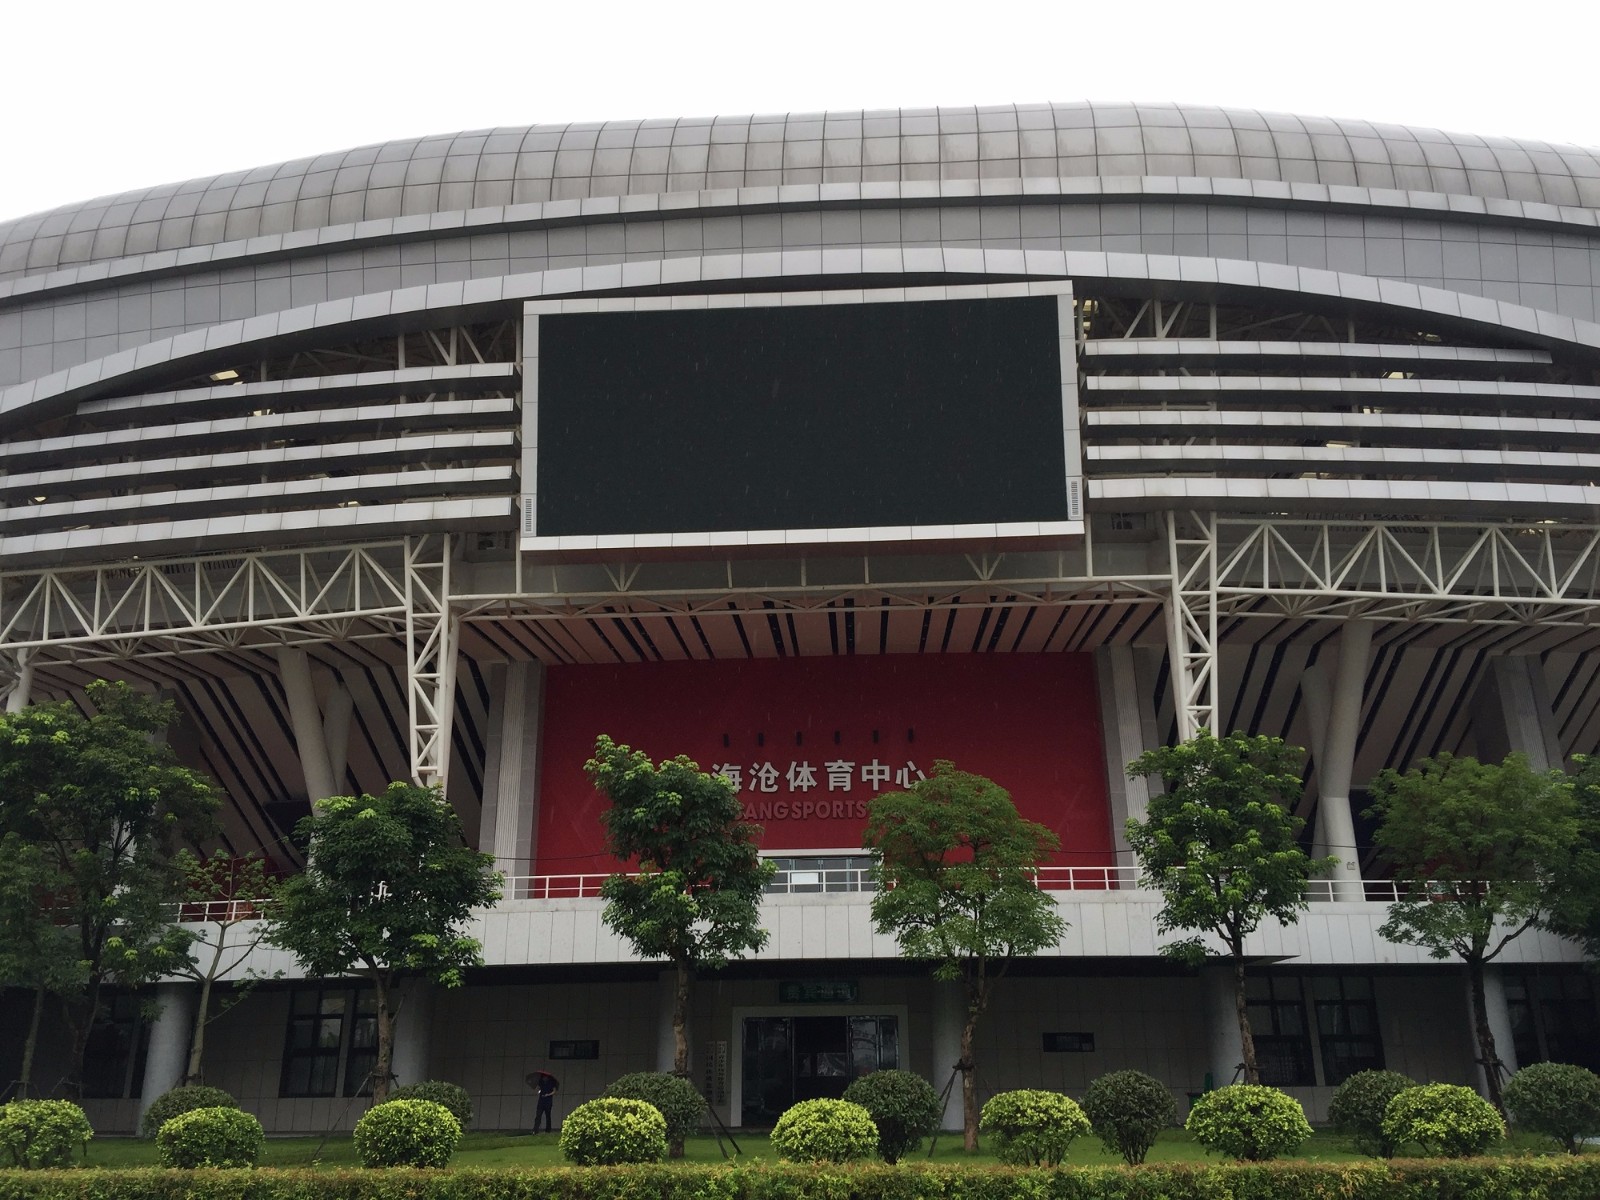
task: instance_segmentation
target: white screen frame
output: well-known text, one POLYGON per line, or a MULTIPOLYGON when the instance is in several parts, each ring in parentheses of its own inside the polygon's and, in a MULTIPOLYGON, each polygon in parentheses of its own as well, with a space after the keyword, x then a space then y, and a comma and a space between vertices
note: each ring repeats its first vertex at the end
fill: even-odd
POLYGON ((555 560, 631 557, 680 558, 698 551, 719 550, 732 554, 780 553, 786 548, 824 550, 974 548, 1015 549, 1066 545, 1084 536, 1083 475, 1072 285, 1069 280, 1013 283, 794 292, 759 292, 637 297, 582 297, 529 301, 524 306, 521 444, 520 551, 555 560), (1064 520, 961 524, 729 530, 589 535, 538 535, 537 443, 538 431, 540 321, 546 315, 683 311, 754 307, 787 307, 959 300, 1013 299, 1045 296, 1056 297, 1065 473, 1062 483, 1070 517, 1064 520))

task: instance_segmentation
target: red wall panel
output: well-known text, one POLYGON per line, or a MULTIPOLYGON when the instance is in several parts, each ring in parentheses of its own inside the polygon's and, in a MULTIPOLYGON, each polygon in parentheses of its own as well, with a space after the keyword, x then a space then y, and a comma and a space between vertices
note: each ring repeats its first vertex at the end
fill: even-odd
POLYGON ((1089 655, 967 654, 802 658, 550 667, 546 681, 536 867, 538 875, 611 871, 599 819, 604 804, 582 772, 597 735, 603 732, 658 759, 685 752, 704 769, 736 772, 748 817, 764 825, 764 850, 859 849, 866 804, 878 791, 895 790, 940 759, 994 779, 1009 790, 1023 815, 1056 831, 1063 847, 1053 861, 1063 865, 1105 865, 1114 862, 1093 662, 1089 655))

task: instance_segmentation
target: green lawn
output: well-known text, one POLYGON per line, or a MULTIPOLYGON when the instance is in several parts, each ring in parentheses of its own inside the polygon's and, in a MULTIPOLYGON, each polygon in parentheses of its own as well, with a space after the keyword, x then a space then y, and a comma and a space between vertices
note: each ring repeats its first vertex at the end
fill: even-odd
MULTIPOLYGON (((563 1165, 555 1134, 519 1135, 500 1133, 469 1133, 452 1161, 456 1167, 535 1167, 563 1165)), ((269 1138, 262 1166, 358 1166, 349 1135, 326 1138, 269 1138)), ((156 1165, 155 1143, 128 1138, 97 1138, 89 1144, 88 1161, 91 1166, 114 1167, 156 1165)), ((1182 1130, 1164 1133, 1150 1154, 1150 1162, 1205 1161, 1208 1155, 1182 1130)), ((1320 1131, 1306 1144, 1300 1158, 1321 1161, 1358 1161, 1361 1157, 1347 1149, 1343 1139, 1320 1131)), ((1066 1165, 1101 1165, 1121 1161, 1105 1152, 1092 1135, 1075 1141, 1066 1165)), ((960 1133, 940 1137, 934 1162, 997 1162, 987 1151, 970 1159, 962 1152, 960 1133)), ((735 1133, 744 1161, 775 1158, 765 1133, 735 1133)), ((1552 1153, 1555 1149, 1548 1140, 1515 1133, 1499 1152, 1518 1154, 1552 1153)), ((701 1163, 722 1161, 715 1139, 697 1136, 686 1145, 686 1160, 701 1163)), ((926 1161, 926 1147, 907 1161, 926 1161)))

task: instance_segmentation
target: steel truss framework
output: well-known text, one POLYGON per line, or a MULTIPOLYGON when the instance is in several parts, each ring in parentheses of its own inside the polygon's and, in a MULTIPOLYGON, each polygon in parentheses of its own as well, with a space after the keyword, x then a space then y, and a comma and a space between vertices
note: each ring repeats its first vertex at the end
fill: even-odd
POLYGON ((1069 574, 1065 555, 1056 574, 1024 578, 1007 572, 1007 556, 969 557, 964 577, 889 585, 872 583, 871 559, 851 581, 782 587, 735 587, 730 563, 726 585, 674 590, 640 587, 637 567, 611 567, 578 590, 539 590, 525 580, 520 560, 506 591, 481 592, 462 587, 456 538, 432 535, 356 545, 0 572, 0 691, 13 705, 27 696, 30 676, 55 664, 82 665, 286 645, 379 639, 404 652, 411 769, 417 781, 442 786, 446 780, 461 629, 466 622, 512 620, 556 622, 599 616, 658 614, 715 618, 824 610, 841 603, 940 610, 994 604, 998 586, 1010 605, 1085 605, 1154 600, 1164 603, 1180 737, 1211 725, 1217 708, 1219 623, 1244 618, 1350 619, 1600 629, 1600 525, 1340 522, 1163 513, 1167 571, 1150 574, 1096 572, 1092 543, 1069 574))

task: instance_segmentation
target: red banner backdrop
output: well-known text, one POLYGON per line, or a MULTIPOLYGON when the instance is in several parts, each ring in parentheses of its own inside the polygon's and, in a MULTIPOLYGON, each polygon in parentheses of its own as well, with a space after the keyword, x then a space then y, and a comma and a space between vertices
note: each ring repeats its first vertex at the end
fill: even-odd
POLYGON ((599 733, 660 759, 681 753, 737 782, 748 818, 764 825, 764 850, 859 850, 867 803, 879 792, 902 789, 943 759, 997 781, 1010 791, 1021 813, 1057 832, 1063 848, 1053 861, 1061 865, 1108 865, 1114 862, 1093 662, 1089 655, 968 654, 801 658, 550 667, 546 678, 536 874, 578 874, 613 870, 616 862, 604 853, 600 816, 605 804, 582 772, 599 733))

